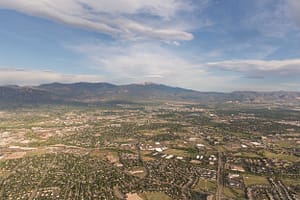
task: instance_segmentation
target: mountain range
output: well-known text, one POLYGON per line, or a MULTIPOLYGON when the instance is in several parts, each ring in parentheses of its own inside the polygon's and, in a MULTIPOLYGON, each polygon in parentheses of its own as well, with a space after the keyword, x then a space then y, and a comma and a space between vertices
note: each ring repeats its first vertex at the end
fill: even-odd
POLYGON ((0 107, 4 107, 10 105, 21 105, 52 104, 96 104, 108 102, 113 102, 117 103, 124 102, 130 103, 145 102, 150 102, 181 101, 201 103, 234 101, 245 102, 300 102, 300 92, 289 92, 285 91, 269 92, 240 91, 228 93, 214 92, 203 92, 158 84, 150 83, 140 84, 118 85, 107 83, 91 83, 81 82, 69 84, 57 83, 45 84, 37 86, 20 86, 12 85, 0 87, 0 107))

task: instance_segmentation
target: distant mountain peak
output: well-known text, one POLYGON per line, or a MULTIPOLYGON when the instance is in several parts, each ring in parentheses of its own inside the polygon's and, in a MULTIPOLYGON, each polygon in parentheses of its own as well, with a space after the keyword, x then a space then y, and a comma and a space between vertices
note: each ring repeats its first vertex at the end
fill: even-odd
POLYGON ((141 84, 144 85, 161 85, 153 82, 145 82, 141 84))

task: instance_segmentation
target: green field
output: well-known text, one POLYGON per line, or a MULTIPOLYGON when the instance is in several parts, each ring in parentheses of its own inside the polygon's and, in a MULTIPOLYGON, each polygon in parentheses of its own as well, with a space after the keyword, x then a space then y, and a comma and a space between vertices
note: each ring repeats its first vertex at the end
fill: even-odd
POLYGON ((269 183, 266 177, 260 176, 248 175, 244 175, 244 180, 246 187, 253 185, 269 185, 269 183))
POLYGON ((202 191, 214 193, 216 191, 217 185, 216 181, 209 180, 199 179, 197 185, 193 189, 198 191, 202 191))
POLYGON ((138 195, 143 198, 145 200, 171 200, 171 198, 167 195, 165 193, 159 192, 148 192, 144 193, 138 195))
POLYGON ((188 156, 188 153, 186 151, 178 149, 167 149, 167 150, 163 152, 166 154, 177 156, 182 156, 183 157, 188 156))
POLYGON ((243 191, 241 189, 237 189, 225 187, 224 189, 223 187, 223 195, 226 197, 233 199, 244 199, 243 195, 244 195, 243 191))
POLYGON ((236 156, 246 158, 258 158, 262 157, 253 152, 239 152, 234 155, 236 156))
POLYGON ((281 180, 283 181, 283 183, 289 186, 296 186, 300 187, 300 179, 293 179, 289 178, 285 178, 281 180))
POLYGON ((296 156, 292 155, 283 154, 279 154, 273 153, 269 151, 263 151, 263 154, 266 158, 271 159, 278 159, 285 160, 293 162, 299 162, 300 160, 300 158, 296 156))

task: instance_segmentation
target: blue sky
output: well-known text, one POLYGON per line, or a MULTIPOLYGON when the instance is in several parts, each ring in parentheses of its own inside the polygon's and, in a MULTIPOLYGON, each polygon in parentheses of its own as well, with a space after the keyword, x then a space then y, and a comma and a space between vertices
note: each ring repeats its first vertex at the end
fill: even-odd
POLYGON ((261 90, 259 91, 282 90, 300 91, 300 0, 153 0, 149 1, 137 0, 44 0, 37 1, 29 0, 0 0, 0 84, 33 85, 52 82, 77 82, 81 81, 98 82, 108 82, 119 84, 153 82, 205 91, 261 90))

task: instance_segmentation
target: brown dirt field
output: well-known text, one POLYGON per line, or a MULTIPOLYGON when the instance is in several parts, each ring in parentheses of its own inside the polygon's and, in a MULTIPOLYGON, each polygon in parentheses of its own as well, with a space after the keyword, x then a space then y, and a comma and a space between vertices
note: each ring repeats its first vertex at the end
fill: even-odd
POLYGON ((113 154, 109 152, 107 155, 107 159, 112 163, 114 163, 118 162, 118 158, 116 158, 113 154))
POLYGON ((26 152, 15 152, 11 154, 6 156, 5 159, 14 159, 23 158, 26 154, 26 152))
POLYGON ((144 200, 135 193, 128 193, 127 196, 127 198, 125 199, 130 200, 144 200))

